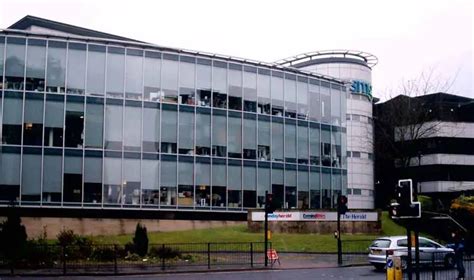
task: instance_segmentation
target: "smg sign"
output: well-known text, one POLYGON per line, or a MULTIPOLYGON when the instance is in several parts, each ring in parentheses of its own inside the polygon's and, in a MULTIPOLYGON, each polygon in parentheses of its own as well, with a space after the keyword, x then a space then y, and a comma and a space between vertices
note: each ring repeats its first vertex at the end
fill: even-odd
POLYGON ((363 81, 353 80, 351 85, 350 90, 352 94, 358 94, 365 95, 370 99, 368 100, 372 100, 372 88, 371 84, 368 83, 363 81))

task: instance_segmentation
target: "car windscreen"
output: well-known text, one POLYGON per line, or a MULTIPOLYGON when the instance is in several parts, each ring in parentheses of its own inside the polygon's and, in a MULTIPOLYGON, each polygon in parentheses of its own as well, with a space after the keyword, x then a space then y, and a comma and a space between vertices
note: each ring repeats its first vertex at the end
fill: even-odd
POLYGON ((388 239, 376 239, 370 246, 370 247, 383 248, 388 248, 390 247, 391 241, 388 239))

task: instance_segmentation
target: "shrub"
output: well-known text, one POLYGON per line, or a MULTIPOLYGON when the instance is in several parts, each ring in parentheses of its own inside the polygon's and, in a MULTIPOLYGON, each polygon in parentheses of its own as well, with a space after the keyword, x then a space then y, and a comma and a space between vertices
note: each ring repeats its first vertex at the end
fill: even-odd
POLYGON ((179 258, 181 257, 181 253, 176 249, 168 247, 155 246, 150 248, 150 253, 149 253, 151 257, 161 258, 168 259, 179 258))
POLYGON ((92 252, 92 247, 93 243, 90 238, 81 236, 76 234, 71 230, 62 230, 57 236, 58 244, 62 246, 66 250, 65 252, 67 259, 73 259, 71 260, 80 259, 85 259, 89 258, 92 252))
POLYGON ((135 253, 142 257, 146 255, 148 251, 148 240, 147 231, 146 227, 138 223, 136 227, 135 236, 134 235, 133 241, 135 253))
POLYGON ((7 220, 0 224, 1 231, 0 232, 0 253, 7 259, 12 260, 16 260, 21 257, 24 252, 25 247, 27 239, 26 229, 21 223, 21 219, 17 212, 16 208, 12 206, 7 209, 7 220))
POLYGON ((91 254, 91 259, 99 261, 113 261, 115 257, 117 252, 113 246, 95 246, 91 254))

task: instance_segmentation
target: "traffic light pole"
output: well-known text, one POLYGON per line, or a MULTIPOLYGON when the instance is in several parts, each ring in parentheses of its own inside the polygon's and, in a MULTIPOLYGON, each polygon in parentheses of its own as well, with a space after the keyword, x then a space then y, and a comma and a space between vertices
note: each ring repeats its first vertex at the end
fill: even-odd
POLYGON ((341 215, 339 212, 337 215, 337 247, 338 261, 338 265, 342 265, 342 249, 341 238, 340 223, 340 219, 341 215))
POLYGON ((407 221, 406 229, 407 231, 407 268, 408 280, 412 280, 412 249, 411 234, 410 225, 410 221, 407 221))
MULTIPOLYGON (((267 205, 268 201, 265 201, 265 209, 264 216, 265 214, 264 223, 264 247, 265 263, 265 267, 269 266, 268 265, 268 257, 267 253, 268 249, 268 233, 267 235, 268 229, 268 218, 267 205)), ((265 191, 265 199, 267 200, 268 195, 268 191, 265 191)))

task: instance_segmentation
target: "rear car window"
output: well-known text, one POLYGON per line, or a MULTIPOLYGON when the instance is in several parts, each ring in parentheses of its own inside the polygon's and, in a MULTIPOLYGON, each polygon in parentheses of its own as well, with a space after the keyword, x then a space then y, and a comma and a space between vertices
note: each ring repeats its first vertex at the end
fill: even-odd
POLYGON ((391 243, 392 242, 388 239, 376 239, 371 245, 371 247, 384 248, 389 248, 391 243))
POLYGON ((397 246, 402 247, 408 247, 407 240, 408 239, 402 239, 397 241, 397 246))

